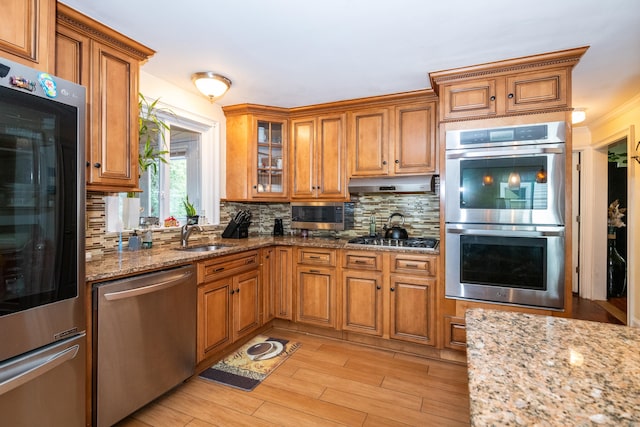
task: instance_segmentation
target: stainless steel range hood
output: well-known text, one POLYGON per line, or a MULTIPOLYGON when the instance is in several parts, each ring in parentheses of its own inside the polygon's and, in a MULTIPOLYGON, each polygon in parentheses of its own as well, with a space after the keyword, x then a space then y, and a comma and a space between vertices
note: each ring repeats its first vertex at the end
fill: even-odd
POLYGON ((435 183, 437 176, 426 176, 406 176, 384 177, 352 177, 349 182, 348 188, 350 193, 416 193, 435 192, 435 183))

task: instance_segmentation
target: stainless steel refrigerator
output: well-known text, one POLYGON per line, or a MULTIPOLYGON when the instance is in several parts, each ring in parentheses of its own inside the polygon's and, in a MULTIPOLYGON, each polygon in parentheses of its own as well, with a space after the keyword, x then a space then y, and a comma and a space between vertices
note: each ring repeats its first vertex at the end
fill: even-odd
POLYGON ((0 424, 14 426, 85 426, 86 414, 86 335, 84 273, 84 197, 85 91, 83 87, 10 61, 0 58, 0 424))

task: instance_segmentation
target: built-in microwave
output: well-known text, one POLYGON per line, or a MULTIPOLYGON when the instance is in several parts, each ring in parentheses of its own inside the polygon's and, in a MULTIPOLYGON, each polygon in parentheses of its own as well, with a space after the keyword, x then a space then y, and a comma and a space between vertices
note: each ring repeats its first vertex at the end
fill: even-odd
POLYGON ((353 228, 353 203, 337 202, 291 202, 291 227, 301 229, 330 230, 344 230, 353 228))

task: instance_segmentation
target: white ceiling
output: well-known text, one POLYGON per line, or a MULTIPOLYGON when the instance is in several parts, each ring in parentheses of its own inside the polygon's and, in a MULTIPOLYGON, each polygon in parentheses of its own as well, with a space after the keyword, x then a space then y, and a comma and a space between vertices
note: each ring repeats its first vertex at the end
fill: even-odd
POLYGON ((573 72, 573 107, 587 109, 587 124, 640 93, 640 0, 447 0, 181 0, 60 0, 158 52, 143 67, 143 71, 197 94, 189 78, 194 71, 212 71, 224 75, 233 81, 232 89, 216 103, 223 105, 250 103, 289 107, 429 88, 428 72, 583 46, 591 46, 573 72))

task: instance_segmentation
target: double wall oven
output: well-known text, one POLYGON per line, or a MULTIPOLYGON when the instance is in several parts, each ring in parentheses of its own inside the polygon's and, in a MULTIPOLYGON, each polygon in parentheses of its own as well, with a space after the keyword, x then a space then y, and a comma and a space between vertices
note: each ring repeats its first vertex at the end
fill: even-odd
POLYGON ((564 121, 496 128, 447 131, 446 136, 446 192, 445 211, 446 233, 446 297, 482 301, 562 310, 564 303, 565 215, 565 144, 566 126, 564 121))

